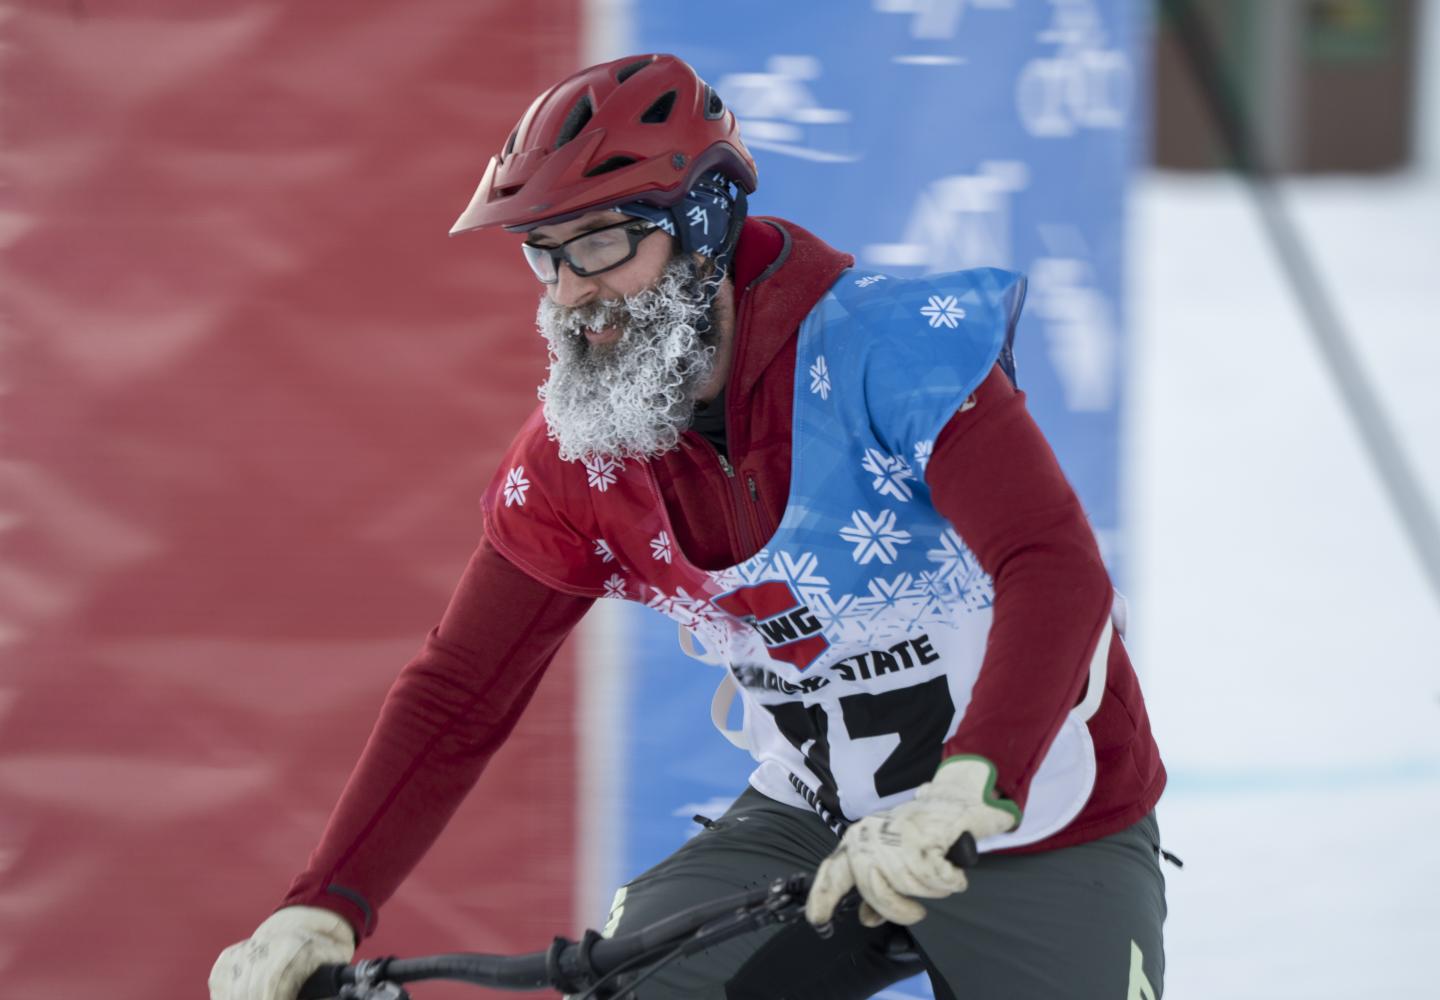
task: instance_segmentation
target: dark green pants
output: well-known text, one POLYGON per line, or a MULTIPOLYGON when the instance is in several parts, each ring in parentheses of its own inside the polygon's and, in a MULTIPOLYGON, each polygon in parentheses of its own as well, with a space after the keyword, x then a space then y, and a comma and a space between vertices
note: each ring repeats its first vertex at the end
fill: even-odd
MULTIPOLYGON (((863 928, 853 916, 837 922, 835 936, 823 940, 804 922, 736 938, 664 968, 640 987, 639 998, 780 998, 840 1000, 864 998, 919 972, 928 971, 938 998, 980 1000, 1160 1000, 1163 988, 1164 880, 1158 865, 1158 829, 1153 813, 1132 827, 1098 841, 1030 855, 986 855, 969 875, 970 889, 941 901, 923 901, 928 915, 912 928, 863 928)), ((774 878, 812 870, 836 847, 836 838, 815 815, 747 790, 715 824, 617 892, 606 932, 629 932, 701 901, 769 884, 774 878)))

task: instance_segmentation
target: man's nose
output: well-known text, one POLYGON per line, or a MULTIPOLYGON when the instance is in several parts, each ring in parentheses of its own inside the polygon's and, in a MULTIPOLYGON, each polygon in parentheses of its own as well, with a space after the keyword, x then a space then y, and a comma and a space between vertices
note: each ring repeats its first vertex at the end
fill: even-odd
POLYGON ((586 303, 595 298, 598 293, 597 283, 593 279, 577 276, 567 263, 562 261, 558 266, 556 283, 550 286, 551 299, 558 305, 568 308, 572 308, 586 303))

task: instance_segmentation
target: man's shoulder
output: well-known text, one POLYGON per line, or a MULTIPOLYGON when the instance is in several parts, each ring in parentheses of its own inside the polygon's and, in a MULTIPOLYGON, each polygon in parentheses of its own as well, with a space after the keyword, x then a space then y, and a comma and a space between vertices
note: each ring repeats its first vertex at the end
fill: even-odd
POLYGON ((753 216, 747 219, 736 254, 735 281, 737 290, 743 293, 782 290, 789 292, 809 288, 813 291, 812 300, 817 299, 847 269, 854 266, 855 256, 832 246, 823 239, 795 222, 775 216, 753 216))

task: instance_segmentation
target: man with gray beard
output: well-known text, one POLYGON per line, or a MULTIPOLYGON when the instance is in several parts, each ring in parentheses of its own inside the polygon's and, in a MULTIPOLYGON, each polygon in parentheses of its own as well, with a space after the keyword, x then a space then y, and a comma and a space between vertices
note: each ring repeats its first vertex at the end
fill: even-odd
POLYGON ((550 348, 549 376, 539 391, 545 418, 562 460, 656 457, 674 448, 694 417, 698 395, 714 375, 717 333, 715 329, 713 293, 707 296, 696 261, 677 256, 667 264, 656 285, 621 298, 566 308, 544 294, 537 315, 537 324, 550 348), (621 335, 612 343, 591 343, 586 331, 616 329, 621 335))
POLYGON ((940 998, 1159 998, 1163 989, 1164 888, 1154 807, 1166 782, 1109 579, 1082 509, 1017 391, 1010 347, 1024 294, 1024 277, 992 267, 907 279, 855 269, 854 259, 783 218, 746 218, 756 168, 721 97, 675 56, 643 55, 587 68, 544 92, 505 139, 452 232, 498 227, 514 233, 543 294, 536 320, 551 352, 541 405, 516 435, 484 498, 485 534, 439 624, 398 680, 316 849, 273 915, 214 964, 211 1000, 289 1000, 321 964, 347 962, 376 926, 377 912, 429 848, 515 724, 556 650, 597 598, 637 600, 670 616, 727 667, 727 692, 745 699, 744 730, 725 734, 758 764, 731 807, 672 855, 618 890, 606 930, 625 934, 695 904, 813 870, 805 920, 718 943, 648 973, 634 995, 651 998, 864 998, 923 970, 940 998), (968 874, 946 858, 962 837, 977 841, 982 858, 968 874), (836 909, 858 892, 858 917, 836 909))

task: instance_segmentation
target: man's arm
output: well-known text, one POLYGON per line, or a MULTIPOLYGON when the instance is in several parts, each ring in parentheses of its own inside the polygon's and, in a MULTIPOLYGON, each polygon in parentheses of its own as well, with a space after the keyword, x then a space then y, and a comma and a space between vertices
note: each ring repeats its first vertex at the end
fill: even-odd
POLYGON ((1067 714, 1084 695, 1089 665, 1112 605, 1113 589, 1084 511, 1020 394, 997 366, 975 393, 975 405, 955 413, 938 439, 926 475, 936 509, 952 523, 995 583, 994 616, 982 668, 962 723, 945 748, 946 755, 981 755, 996 766, 998 792, 1024 809, 1031 780, 1067 714))
POLYGON ((374 932, 377 911, 422 858, 479 777, 490 758, 509 735, 562 642, 593 600, 561 593, 531 579, 482 541, 470 562, 438 627, 430 632, 419 654, 405 667, 385 699, 378 720, 305 871, 294 880, 282 906, 309 905, 337 912, 355 929, 357 942, 374 932))

